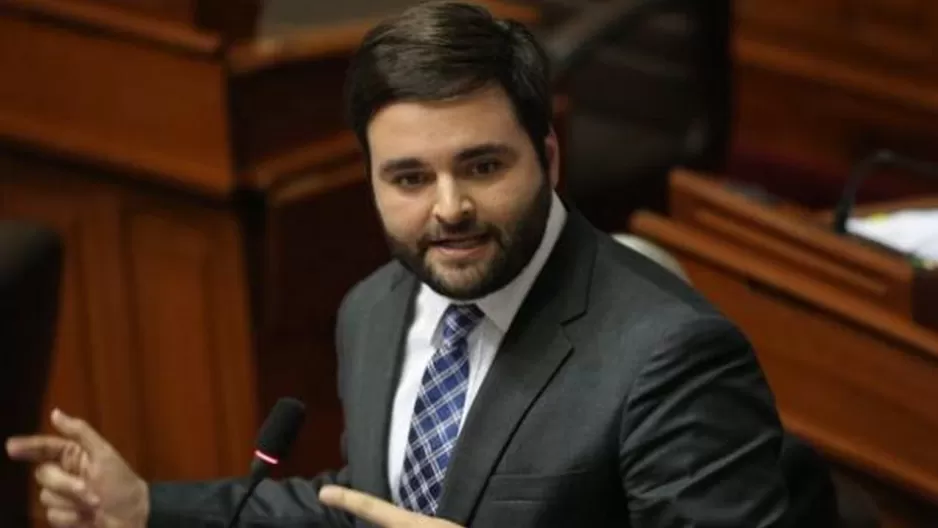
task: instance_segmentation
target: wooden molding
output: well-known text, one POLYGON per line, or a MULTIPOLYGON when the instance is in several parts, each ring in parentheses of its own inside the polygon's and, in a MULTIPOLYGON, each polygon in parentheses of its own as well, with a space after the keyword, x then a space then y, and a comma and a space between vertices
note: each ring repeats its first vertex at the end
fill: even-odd
MULTIPOLYGON (((740 254, 739 249, 721 240, 684 225, 677 224, 652 213, 641 211, 635 214, 631 224, 640 233, 692 233, 696 236, 681 237, 681 244, 696 255, 703 255, 714 263, 742 276, 751 274, 777 287, 780 293, 816 306, 843 320, 862 325, 874 331, 883 338, 914 347, 931 361, 938 361, 938 335, 913 323, 909 319, 867 303, 854 302, 854 298, 845 296, 838 288, 789 273, 784 267, 767 265, 746 266, 753 261, 761 262, 759 258, 740 254), (721 253, 739 255, 738 259, 720 258, 721 253)), ((935 489, 938 498, 938 485, 935 489)))
POLYGON ((266 189, 286 183, 293 179, 318 170, 344 164, 354 160, 359 156, 357 141, 353 133, 349 131, 341 131, 321 141, 316 141, 259 163, 253 167, 247 169, 244 181, 245 186, 256 189, 266 189))
MULTIPOLYGON (((811 245, 811 250, 833 255, 842 255, 847 252, 852 252, 851 261, 860 263, 874 272, 886 274, 901 274, 906 268, 893 257, 872 249, 858 246, 854 243, 825 230, 825 226, 811 218, 805 220, 790 218, 785 215, 775 214, 764 206, 723 188, 719 183, 683 169, 677 169, 670 175, 671 197, 680 199, 692 196, 701 197, 707 204, 718 208, 724 212, 734 212, 756 226, 811 245)), ((689 211, 680 210, 682 214, 689 211)))
POLYGON ((734 56, 740 65, 751 68, 768 69, 794 77, 810 79, 814 82, 836 87, 842 89, 850 89, 889 102, 905 105, 915 105, 928 112, 938 112, 938 92, 934 86, 910 80, 901 79, 876 72, 860 69, 816 55, 799 52, 745 37, 740 37, 734 40, 734 56))
POLYGON ((0 13, 6 12, 26 18, 39 20, 90 32, 104 36, 120 38, 167 48, 173 51, 193 54, 206 57, 216 57, 221 55, 222 47, 222 39, 217 35, 196 30, 181 24, 119 9, 111 6, 76 0, 4 0, 0 5, 0 13))
POLYGON ((117 40, 98 33, 85 33, 54 23, 15 16, 0 16, 0 70, 6 73, 0 87, 0 138, 40 152, 97 165, 107 170, 116 169, 143 179, 222 197, 234 187, 235 179, 230 141, 225 71, 220 63, 203 57, 170 52, 141 43, 117 40))
POLYGON ((670 176, 670 216, 677 221, 697 228, 749 252, 789 265, 796 266, 807 275, 820 281, 843 288, 872 301, 886 305, 901 314, 911 314, 913 268, 908 263, 882 251, 858 244, 853 240, 835 234, 811 216, 793 216, 747 198, 727 189, 715 179, 684 170, 676 170, 670 176))

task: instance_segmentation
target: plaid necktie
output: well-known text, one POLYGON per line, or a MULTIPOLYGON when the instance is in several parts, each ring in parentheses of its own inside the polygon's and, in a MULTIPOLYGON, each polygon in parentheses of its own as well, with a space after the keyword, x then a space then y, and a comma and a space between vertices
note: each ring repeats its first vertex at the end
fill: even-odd
POLYGON ((442 491, 444 476, 458 435, 466 397, 469 375, 469 365, 467 337, 484 315, 475 305, 450 305, 443 316, 443 344, 432 357, 424 373, 416 401, 406 448, 400 486, 401 507, 431 516, 435 514, 442 491))

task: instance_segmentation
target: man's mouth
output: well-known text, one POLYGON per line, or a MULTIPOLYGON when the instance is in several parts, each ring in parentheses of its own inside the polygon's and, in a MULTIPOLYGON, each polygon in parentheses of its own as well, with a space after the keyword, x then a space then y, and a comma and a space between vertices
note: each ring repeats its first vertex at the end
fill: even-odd
POLYGON ((447 249, 469 249, 485 243, 488 239, 488 235, 484 234, 469 236, 461 237, 449 237, 432 241, 432 245, 435 246, 447 249))

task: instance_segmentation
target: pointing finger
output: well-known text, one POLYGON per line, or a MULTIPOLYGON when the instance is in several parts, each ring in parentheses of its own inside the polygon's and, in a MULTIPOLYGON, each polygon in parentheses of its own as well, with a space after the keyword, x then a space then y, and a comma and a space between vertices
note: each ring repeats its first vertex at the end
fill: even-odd
POLYGON ((319 498, 322 503, 345 511, 365 521, 387 528, 409 526, 417 515, 369 495, 360 492, 337 486, 324 486, 320 491, 319 498))
POLYGON ((112 450, 110 444, 94 429, 83 420, 69 416, 56 408, 52 414, 52 422, 54 427, 64 436, 80 444, 92 459, 102 456, 112 450))
POLYGON ((40 465, 36 470, 35 478, 42 487, 55 494, 71 501, 76 508, 89 509, 97 505, 99 501, 97 497, 89 488, 84 480, 63 470, 60 466, 50 463, 40 465))
POLYGON ((6 443, 6 449, 8 454, 12 459, 16 460, 32 462, 42 462, 58 460, 72 442, 61 437, 42 435, 35 436, 15 437, 9 438, 6 443))

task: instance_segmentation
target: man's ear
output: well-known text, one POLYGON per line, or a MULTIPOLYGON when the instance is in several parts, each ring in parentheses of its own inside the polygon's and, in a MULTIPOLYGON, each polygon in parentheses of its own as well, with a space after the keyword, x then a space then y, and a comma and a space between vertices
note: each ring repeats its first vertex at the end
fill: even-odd
POLYGON ((544 143, 544 150, 548 164, 548 173, 551 183, 552 188, 556 189, 559 183, 561 161, 559 144, 553 127, 551 127, 548 134, 545 138, 544 143))

